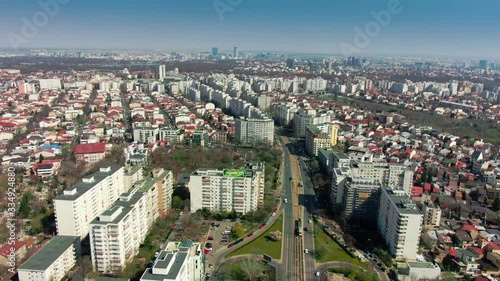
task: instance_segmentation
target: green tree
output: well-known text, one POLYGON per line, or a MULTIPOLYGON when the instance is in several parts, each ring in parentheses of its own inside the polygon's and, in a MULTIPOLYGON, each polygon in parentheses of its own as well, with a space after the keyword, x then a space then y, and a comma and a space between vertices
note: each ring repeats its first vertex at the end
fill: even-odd
POLYGON ((24 218, 28 218, 32 209, 32 205, 33 201, 37 198, 31 192, 28 192, 24 193, 21 199, 18 210, 18 215, 24 218))
POLYGON ((172 199, 172 208, 176 209, 180 209, 181 210, 185 208, 185 202, 178 196, 174 196, 172 199))
POLYGON ((234 225, 231 231, 232 237, 235 239, 237 239, 244 236, 245 232, 244 228, 242 224, 238 224, 234 225))
POLYGON ((494 201, 493 204, 493 209, 495 212, 500 211, 500 197, 497 196, 494 201))
POLYGON ((45 159, 44 158, 43 154, 40 154, 39 156, 38 163, 43 163, 41 162, 45 159))

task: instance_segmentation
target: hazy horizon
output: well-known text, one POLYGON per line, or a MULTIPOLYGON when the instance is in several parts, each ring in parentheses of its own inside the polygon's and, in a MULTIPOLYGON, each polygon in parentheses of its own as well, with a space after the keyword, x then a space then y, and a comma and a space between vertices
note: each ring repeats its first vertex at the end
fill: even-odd
POLYGON ((465 0, 458 0, 451 3, 434 2, 429 0, 361 0, 354 2, 308 1, 306 6, 297 1, 227 0, 197 0, 156 2, 152 0, 139 1, 121 1, 111 0, 104 3, 94 0, 84 2, 73 0, 43 0, 39 2, 67 2, 67 4, 58 4, 58 10, 47 17, 48 21, 43 22, 43 13, 48 13, 36 2, 23 0, 4 4, 3 10, 10 13, 0 18, 0 47, 13 51, 11 43, 14 37, 19 42, 18 49, 91 49, 150 50, 181 51, 190 49, 210 52, 212 47, 230 51, 236 45, 241 51, 250 50, 332 55, 346 54, 342 46, 354 46, 358 50, 349 54, 360 56, 413 56, 495 60, 500 58, 500 37, 498 33, 500 17, 496 16, 500 3, 479 1, 482 5, 465 0), (396 11, 386 23, 369 38, 368 45, 355 45, 356 27, 364 32, 366 24, 376 22, 372 12, 389 11, 392 4, 396 11), (24 36, 22 30, 27 21, 33 24, 35 14, 41 22, 30 36, 24 36))

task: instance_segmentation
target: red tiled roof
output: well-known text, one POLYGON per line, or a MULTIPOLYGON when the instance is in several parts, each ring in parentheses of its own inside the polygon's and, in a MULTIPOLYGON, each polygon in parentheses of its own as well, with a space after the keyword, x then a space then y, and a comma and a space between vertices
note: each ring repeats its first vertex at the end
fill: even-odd
POLYGON ((105 152, 105 148, 106 144, 102 143, 94 143, 92 144, 81 144, 77 146, 74 150, 74 153, 77 154, 84 154, 97 153, 101 153, 105 152))
POLYGON ((11 247, 15 248, 16 251, 25 245, 25 242, 21 241, 19 241, 14 244, 15 245, 10 245, 6 244, 1 247, 0 248, 0 255, 6 257, 10 254, 10 249, 11 247))

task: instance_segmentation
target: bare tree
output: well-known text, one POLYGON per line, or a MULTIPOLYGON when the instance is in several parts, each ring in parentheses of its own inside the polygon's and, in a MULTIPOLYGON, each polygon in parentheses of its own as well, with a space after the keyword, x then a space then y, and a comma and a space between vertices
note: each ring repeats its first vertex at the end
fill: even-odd
POLYGON ((257 281, 262 274, 263 268, 261 264, 255 260, 253 256, 243 259, 241 262, 241 267, 242 269, 245 273, 250 281, 257 281))

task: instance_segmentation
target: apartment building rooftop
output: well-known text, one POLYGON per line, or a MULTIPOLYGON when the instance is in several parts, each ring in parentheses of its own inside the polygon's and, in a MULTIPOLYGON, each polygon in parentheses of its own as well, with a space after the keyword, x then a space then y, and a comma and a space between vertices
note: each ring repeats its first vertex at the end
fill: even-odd
POLYGON ((56 197, 55 200, 62 200, 73 201, 77 199, 90 190, 97 184, 107 178, 108 176, 113 174, 122 168, 121 166, 110 166, 102 168, 97 172, 89 176, 83 178, 81 182, 74 185, 64 190, 62 194, 56 197))
POLYGON ((416 262, 408 261, 407 263, 409 267, 416 268, 434 269, 435 268, 438 266, 433 263, 429 262, 416 262))
POLYGON ((186 240, 182 242, 171 242, 167 244, 165 250, 161 252, 152 267, 147 269, 143 274, 141 278, 142 281, 150 280, 155 281, 172 280, 176 280, 184 264, 186 264, 190 256, 197 255, 200 245, 194 243, 190 240, 186 240))
POLYGON ((243 178, 249 178, 253 177, 254 173, 254 171, 249 169, 222 169, 224 170, 205 168, 200 168, 195 171, 191 174, 194 175, 218 176, 222 177, 243 178))
POLYGON ((80 238, 76 236, 55 236, 41 249, 32 256, 25 262, 19 267, 19 270, 45 270, 49 268, 65 251, 80 238))
POLYGON ((420 215, 422 214, 416 205, 416 203, 407 196, 403 194, 399 193, 395 193, 392 189, 387 188, 382 192, 386 192, 388 196, 395 206, 397 207, 399 214, 405 214, 409 215, 411 214, 420 215))

